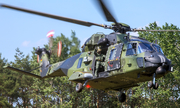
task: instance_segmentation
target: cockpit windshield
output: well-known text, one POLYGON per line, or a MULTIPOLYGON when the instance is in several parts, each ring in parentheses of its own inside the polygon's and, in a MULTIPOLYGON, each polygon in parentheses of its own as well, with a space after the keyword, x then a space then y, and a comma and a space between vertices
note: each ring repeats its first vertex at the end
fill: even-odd
POLYGON ((143 52, 150 51, 154 51, 154 50, 149 43, 139 43, 138 48, 137 54, 138 53, 139 54, 143 52))
POLYGON ((152 46, 156 49, 157 52, 164 54, 161 48, 157 45, 153 44, 152 46))

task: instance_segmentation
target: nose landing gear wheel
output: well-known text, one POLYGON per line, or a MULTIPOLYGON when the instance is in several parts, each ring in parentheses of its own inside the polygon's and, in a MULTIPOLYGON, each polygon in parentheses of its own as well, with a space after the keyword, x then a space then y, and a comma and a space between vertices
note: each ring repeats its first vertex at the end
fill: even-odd
POLYGON ((155 72, 153 75, 153 80, 152 81, 153 87, 154 89, 158 89, 159 84, 155 82, 156 78, 155 80, 156 74, 155 72))
POLYGON ((82 83, 77 83, 75 90, 76 88, 76 92, 78 92, 78 93, 82 91, 83 87, 82 83))
POLYGON ((147 88, 152 88, 153 86, 153 82, 151 81, 149 81, 147 86, 149 87, 147 88))
POLYGON ((159 85, 158 83, 154 83, 156 84, 154 85, 153 86, 154 89, 158 89, 159 85))
POLYGON ((125 93, 121 93, 118 97, 118 99, 120 102, 124 102, 126 100, 126 96, 125 93))

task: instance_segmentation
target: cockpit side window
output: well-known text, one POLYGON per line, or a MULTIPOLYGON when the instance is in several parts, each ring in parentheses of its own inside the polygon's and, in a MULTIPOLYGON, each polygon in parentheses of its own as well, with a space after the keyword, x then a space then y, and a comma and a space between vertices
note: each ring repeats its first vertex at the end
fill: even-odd
POLYGON ((126 55, 127 56, 136 54, 136 51, 137 47, 136 49, 137 43, 128 43, 126 55))

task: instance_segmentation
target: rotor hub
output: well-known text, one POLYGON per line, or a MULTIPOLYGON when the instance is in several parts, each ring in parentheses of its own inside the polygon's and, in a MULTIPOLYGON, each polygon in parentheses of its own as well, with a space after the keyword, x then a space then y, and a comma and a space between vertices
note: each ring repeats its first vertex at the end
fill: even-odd
POLYGON ((131 31, 131 30, 130 26, 124 23, 116 23, 118 24, 112 23, 111 26, 112 24, 112 28, 115 32, 126 33, 127 31, 131 31))

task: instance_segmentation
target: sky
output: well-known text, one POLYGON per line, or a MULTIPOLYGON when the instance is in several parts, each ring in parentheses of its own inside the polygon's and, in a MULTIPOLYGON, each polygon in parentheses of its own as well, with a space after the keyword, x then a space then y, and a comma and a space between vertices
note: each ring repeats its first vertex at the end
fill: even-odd
MULTIPOLYGON (((14 56, 16 52, 15 49, 18 48, 26 55, 30 54, 34 47, 42 46, 48 42, 46 35, 50 30, 55 30, 55 37, 61 34, 61 33, 70 38, 71 34, 71 30, 75 31, 77 36, 80 40, 82 45, 85 41, 88 38, 95 33, 99 32, 103 32, 104 34, 108 34, 114 31, 95 26, 88 27, 66 22, 41 16, 35 15, 6 8, 0 7, 0 48, 1 58, 9 59, 7 61, 14 61, 14 56)), ((150 23, 157 22, 159 26, 163 26, 166 22, 169 24, 173 24, 180 28, 180 14, 179 12, 180 8, 179 3, 180 5, 180 0, 148 0, 150 1, 144 0, 105 0, 110 10, 118 22, 122 22, 127 24, 131 26, 131 28, 141 28, 146 26, 150 23)), ((38 11, 52 14, 71 18, 100 24, 105 24, 109 25, 113 22, 107 22, 104 16, 95 3, 94 0, 34 0, 1 0, 0 3, 24 8, 38 11)), ((137 35, 137 33, 130 33, 133 35, 137 35)))

